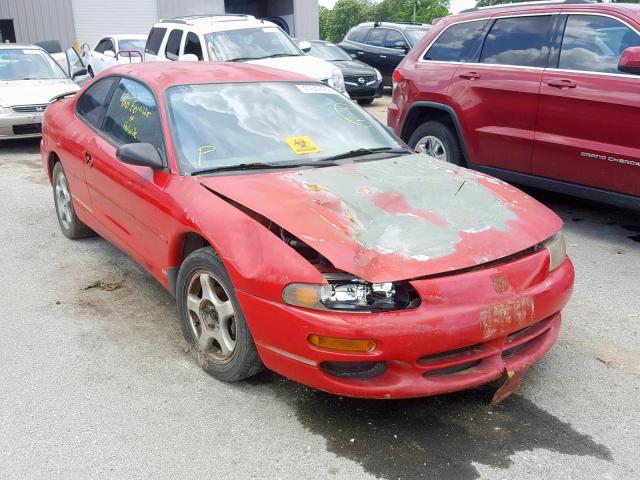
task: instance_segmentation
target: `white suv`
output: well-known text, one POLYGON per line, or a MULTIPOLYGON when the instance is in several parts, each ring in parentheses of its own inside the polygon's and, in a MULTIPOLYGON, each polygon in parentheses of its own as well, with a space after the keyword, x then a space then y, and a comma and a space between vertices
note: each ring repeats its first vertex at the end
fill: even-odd
POLYGON ((259 20, 250 15, 228 14, 224 15, 189 16, 159 21, 150 31, 145 48, 145 61, 239 61, 266 66, 310 76, 323 82, 347 96, 343 76, 340 70, 328 62, 305 54, 312 46, 307 42, 300 42, 300 47, 282 30, 276 24, 263 20, 259 20))

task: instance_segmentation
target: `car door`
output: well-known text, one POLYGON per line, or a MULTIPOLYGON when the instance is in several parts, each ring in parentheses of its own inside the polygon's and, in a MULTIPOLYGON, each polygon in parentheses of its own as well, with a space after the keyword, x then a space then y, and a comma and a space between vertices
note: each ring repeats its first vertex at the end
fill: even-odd
POLYGON ((380 70, 386 85, 391 85, 391 77, 394 71, 401 61, 403 60, 410 48, 407 40, 400 30, 389 29, 384 41, 384 53, 380 53, 380 70))
POLYGON ((370 30, 369 34, 365 40, 366 46, 364 50, 364 55, 357 57, 362 61, 375 68, 376 68, 382 72, 383 67, 382 62, 386 60, 387 49, 384 48, 384 44, 388 31, 386 28, 377 27, 370 30))
POLYGON ((115 78, 109 77, 98 81, 92 85, 79 96, 75 106, 75 112, 78 119, 66 126, 63 134, 64 142, 57 142, 56 151, 64 166, 73 196, 75 202, 89 212, 93 211, 86 178, 86 165, 87 145, 101 126, 105 111, 105 105, 115 84, 115 78))
POLYGON ((113 52, 115 55, 115 46, 113 38, 105 38, 100 41, 96 47, 95 52, 97 55, 91 57, 96 59, 92 64, 95 75, 96 74, 115 64, 115 58, 105 55, 106 52, 113 52))
POLYGON ((483 165, 521 172, 530 173, 540 84, 542 73, 548 58, 551 33, 557 15, 546 14, 493 18, 479 55, 473 63, 461 63, 452 78, 447 95, 454 107, 462 126, 466 146, 471 162, 483 165))
POLYGON ((86 176, 94 214, 109 231, 114 241, 131 255, 157 278, 162 279, 163 258, 168 258, 167 230, 170 223, 167 210, 170 200, 163 190, 171 176, 168 170, 154 170, 148 167, 135 166, 122 163, 116 158, 116 150, 121 145, 129 143, 152 143, 166 158, 161 122, 156 99, 148 87, 130 78, 120 78, 114 90, 104 116, 99 135, 94 136, 87 147, 89 158, 86 176))
POLYGON ((640 35, 636 29, 619 19, 597 14, 570 13, 563 17, 559 30, 559 48, 550 65, 543 73, 533 161, 533 173, 540 176, 633 195, 640 195, 640 136, 637 131, 640 120, 640 76, 624 74, 618 70, 618 63, 623 49, 640 45, 640 35))

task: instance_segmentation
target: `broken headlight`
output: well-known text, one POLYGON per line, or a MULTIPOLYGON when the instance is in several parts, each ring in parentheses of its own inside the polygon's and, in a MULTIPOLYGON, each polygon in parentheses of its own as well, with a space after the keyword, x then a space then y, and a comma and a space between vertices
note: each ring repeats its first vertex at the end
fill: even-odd
POLYGON ((321 285, 315 284, 292 283, 286 286, 283 292, 283 299, 287 304, 309 308, 328 310, 371 312, 397 310, 412 308, 419 306, 419 297, 409 283, 403 282, 370 283, 358 278, 346 275, 336 274, 325 274, 328 284, 321 285))

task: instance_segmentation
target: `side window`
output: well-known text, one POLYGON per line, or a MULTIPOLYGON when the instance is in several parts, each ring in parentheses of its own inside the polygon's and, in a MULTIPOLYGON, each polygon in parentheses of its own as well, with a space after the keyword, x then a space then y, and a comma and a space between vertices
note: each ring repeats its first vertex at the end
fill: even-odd
POLYGON ((168 38, 165 50, 165 56, 170 60, 178 60, 179 56, 179 51, 182 38, 183 34, 182 30, 174 29, 170 34, 168 38))
POLYGON ((159 28, 153 27, 150 32, 145 46, 145 53, 153 55, 157 55, 161 44, 167 29, 165 28, 159 28))
POLYGON ((105 52, 107 51, 111 51, 115 53, 115 47, 113 41, 110 39, 106 39, 105 42, 105 52))
POLYGON ((548 16, 529 16, 497 19, 489 32, 485 41, 482 53, 479 61, 484 63, 534 67, 545 67, 549 50, 546 43, 548 32, 550 28, 552 17, 548 16))
POLYGON ((403 34, 398 31, 394 30, 389 30, 384 43, 384 47, 389 48, 404 49, 408 47, 406 40, 403 35, 403 34))
POLYGON ((96 128, 100 128, 105 111, 107 107, 107 97, 116 79, 113 77, 109 77, 97 82, 86 90, 79 98, 76 104, 76 112, 78 116, 91 125, 96 128))
POLYGON ((619 73, 618 64, 621 54, 627 47, 640 46, 640 35, 621 22, 612 18, 594 15, 569 15, 566 25, 560 53, 559 68, 561 69, 610 73, 619 73))
POLYGON ((368 32, 368 29, 364 28, 359 28, 352 30, 349 34, 347 38, 347 40, 360 43, 363 43, 368 32))
POLYGON ((484 30, 490 20, 485 20, 473 21, 453 25, 444 30, 426 53, 424 57, 425 60, 460 62, 466 62, 473 61, 476 57, 481 46, 484 30))
POLYGON ((185 42, 184 50, 184 54, 192 54, 197 56, 199 61, 203 61, 203 55, 200 41, 197 35, 192 32, 188 32, 185 42))
POLYGON ((366 43, 373 46, 377 46, 382 47, 384 42, 384 40, 387 34, 388 30, 380 28, 375 28, 371 30, 371 31, 366 43))
POLYGON ((150 90, 138 82, 123 77, 119 83, 113 94, 106 113, 103 130, 117 141, 124 144, 131 143, 150 143, 162 150, 163 144, 161 126, 156 102, 150 90))
POLYGON ((100 40, 100 41, 95 48, 95 52, 103 54, 107 49, 107 46, 109 42, 109 40, 107 39, 100 40))

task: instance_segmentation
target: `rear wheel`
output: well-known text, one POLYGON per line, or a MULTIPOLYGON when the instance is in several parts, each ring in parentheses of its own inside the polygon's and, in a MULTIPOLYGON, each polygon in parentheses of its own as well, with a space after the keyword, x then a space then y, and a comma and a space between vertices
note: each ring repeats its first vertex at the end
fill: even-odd
POLYGON ((371 104, 373 102, 374 98, 367 98, 365 99, 358 99, 357 101, 359 104, 364 106, 367 105, 371 104))
POLYGON ((464 160, 457 135, 448 125, 438 121, 429 121, 419 126, 411 136, 408 143, 411 148, 417 153, 423 153, 439 160, 458 165, 464 165, 464 160))
POLYGON ((61 163, 57 162, 54 167, 52 177, 53 182, 54 202, 58 219, 62 232, 67 238, 74 239, 84 238, 94 235, 94 232, 80 220, 77 216, 73 205, 73 201, 67 178, 61 163))
POLYGON ((193 349, 200 365, 208 373, 219 380, 228 381, 238 381, 254 375, 263 369, 253 339, 245 321, 244 316, 236 297, 233 285, 220 259, 211 247, 205 247, 194 252, 187 257, 180 269, 177 285, 177 298, 183 336, 193 349))

